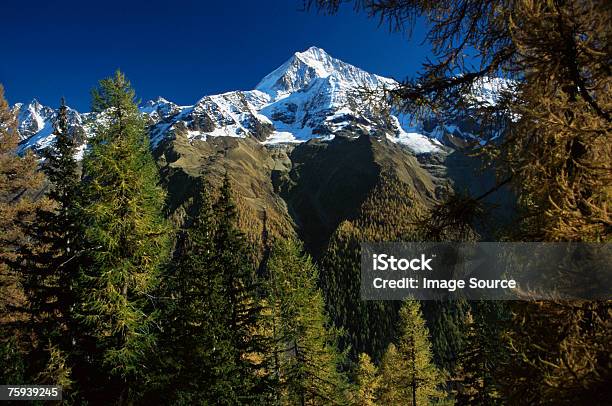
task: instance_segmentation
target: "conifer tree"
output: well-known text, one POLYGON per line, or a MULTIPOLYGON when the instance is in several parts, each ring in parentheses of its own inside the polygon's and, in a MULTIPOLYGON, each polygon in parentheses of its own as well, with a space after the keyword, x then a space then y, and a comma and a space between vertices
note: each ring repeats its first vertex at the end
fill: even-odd
POLYGON ((359 356, 359 360, 355 375, 355 380, 356 390, 353 401, 350 403, 359 406, 374 406, 379 404, 377 397, 381 383, 381 378, 378 374, 378 369, 372 362, 370 357, 365 353, 361 353, 359 356))
POLYGON ((158 347, 161 363, 157 385, 161 388, 155 394, 171 403, 187 404, 202 403, 232 404, 238 401, 240 395, 234 391, 241 386, 233 339, 233 333, 230 329, 230 304, 223 283, 223 271, 215 262, 218 251, 215 245, 216 220, 207 186, 203 184, 195 203, 198 211, 190 226, 181 238, 174 263, 164 274, 161 290, 164 300, 161 323, 163 330, 158 347))
POLYGON ((29 316, 29 329, 33 339, 33 344, 27 359, 31 368, 38 373, 45 372, 39 380, 48 383, 56 383, 61 375, 65 391, 70 384, 67 352, 71 350, 77 328, 72 317, 72 312, 74 305, 74 291, 78 270, 78 262, 76 248, 77 236, 76 200, 78 183, 74 141, 68 127, 68 109, 63 98, 54 123, 55 144, 41 152, 44 159, 42 168, 50 184, 47 195, 48 205, 37 209, 37 220, 28 227, 26 233, 31 243, 20 250, 21 260, 17 266, 20 272, 21 283, 24 288, 29 316), (63 365, 64 374, 55 373, 52 364, 63 365))
POLYGON ((381 384, 379 389, 378 398, 383 405, 392 405, 405 403, 410 404, 411 399, 406 378, 401 375, 405 369, 397 350, 395 344, 391 343, 383 355, 379 370, 381 384))
POLYGON ((391 344, 384 356, 381 368, 382 385, 381 398, 383 404, 408 404, 413 406, 430 404, 435 400, 440 400, 445 397, 439 386, 444 383, 441 373, 432 362, 431 347, 428 336, 428 330, 423 319, 419 303, 409 298, 404 303, 399 313, 400 318, 399 333, 397 345, 391 344))
POLYGON ((291 240, 280 240, 275 242, 268 262, 269 288, 269 300, 275 336, 275 346, 273 367, 278 377, 282 404, 316 405, 341 404, 345 402, 346 381, 338 369, 343 355, 339 353, 336 347, 338 332, 329 326, 329 322, 325 313, 322 293, 316 286, 318 275, 316 268, 309 257, 301 253, 301 246, 291 240))
POLYGON ((496 340, 494 327, 484 322, 484 317, 477 313, 475 317, 469 313, 467 320, 467 330, 465 346, 459 355, 458 365, 453 382, 456 388, 455 398, 457 405, 493 405, 501 403, 499 392, 494 384, 495 369, 498 365, 500 357, 503 352, 500 341, 496 340))
POLYGON ((28 237, 28 229, 36 222, 38 210, 46 205, 46 199, 37 199, 37 194, 41 190, 44 178, 42 173, 37 170, 37 160, 33 153, 27 152, 21 157, 18 153, 19 134, 17 128, 17 117, 4 98, 4 88, 0 84, 0 358, 0 367, 3 371, 2 377, 15 383, 23 382, 28 374, 24 351, 33 344, 28 330, 24 325, 27 320, 27 304, 16 268, 21 265, 22 259, 21 252, 32 247, 28 237))
POLYGON ((219 382, 226 390, 221 400, 227 404, 262 402, 271 392, 263 364, 263 355, 266 350, 264 336, 260 333, 262 311, 260 298, 256 295, 259 289, 255 274, 255 268, 251 260, 252 256, 247 242, 243 234, 237 227, 237 210, 233 199, 230 178, 226 173, 220 192, 220 195, 214 207, 217 225, 214 240, 215 251, 214 264, 220 297, 224 298, 221 310, 225 314, 218 320, 223 324, 223 328, 229 335, 228 354, 232 359, 226 363, 217 366, 219 375, 225 380, 219 382))
POLYGON ((93 379, 89 386, 94 390, 103 386, 105 396, 116 396, 116 402, 124 403, 133 398, 139 389, 135 383, 144 375, 143 355, 153 347, 153 316, 149 308, 150 299, 149 294, 156 285, 160 267, 168 258, 168 226, 163 215, 165 193, 159 185, 158 170, 151 154, 145 124, 137 108, 134 91, 123 74, 118 70, 114 76, 101 81, 98 88, 93 91, 93 110, 105 119, 96 121, 93 137, 83 163, 83 202, 79 215, 84 227, 88 263, 82 267, 78 312, 87 336, 83 343, 90 369, 85 375, 93 379))
POLYGON ((7 311, 6 306, 14 307, 20 305, 20 295, 16 285, 16 277, 8 266, 18 262, 18 253, 23 247, 27 246, 26 229, 35 221, 37 209, 41 207, 43 203, 34 199, 35 195, 42 187, 43 179, 43 174, 37 171, 36 157, 29 151, 23 156, 18 156, 18 150, 19 136, 17 128, 17 117, 4 98, 4 88, 0 84, 0 264, 2 295, 0 302, 0 309, 3 313, 7 311))

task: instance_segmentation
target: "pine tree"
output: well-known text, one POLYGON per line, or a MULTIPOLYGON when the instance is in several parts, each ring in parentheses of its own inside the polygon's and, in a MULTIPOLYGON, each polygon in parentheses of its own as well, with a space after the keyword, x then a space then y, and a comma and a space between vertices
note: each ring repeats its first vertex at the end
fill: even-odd
POLYGON ((243 233, 237 228, 237 210, 232 196, 231 181, 226 173, 220 192, 219 198, 214 207, 217 218, 217 224, 214 241, 216 252, 214 260, 220 291, 219 295, 224 298, 223 308, 224 314, 220 321, 229 335, 229 351, 233 359, 225 364, 218 365, 218 373, 225 379, 217 383, 221 389, 225 387, 225 394, 218 400, 230 404, 262 402, 269 394, 270 390, 263 364, 263 355, 266 349, 265 339, 261 332, 261 320, 262 312, 261 301, 257 294, 259 287, 255 275, 255 268, 251 260, 253 257, 243 233))
POLYGON ((323 294, 317 287, 318 272, 310 258, 301 252, 301 246, 291 240, 280 240, 275 242, 268 262, 269 292, 269 303, 276 347, 272 364, 279 381, 282 404, 316 405, 341 404, 345 402, 346 381, 338 369, 343 357, 336 348, 338 332, 330 326, 324 310, 323 294))
MULTIPOLYGON (((29 354, 29 363, 34 369, 43 370, 48 378, 45 382, 55 383, 54 376, 60 376, 50 371, 50 356, 54 356, 54 363, 58 365, 60 357, 66 361, 67 352, 71 350, 76 328, 72 314, 74 303, 74 290, 78 269, 78 261, 76 249, 78 236, 76 210, 78 183, 77 164, 74 158, 75 144, 68 127, 68 109, 63 99, 54 122, 54 134, 56 138, 54 145, 43 151, 42 155, 45 159, 42 169, 50 183, 50 191, 46 194, 50 206, 37 210, 37 221, 27 228, 27 234, 31 244, 21 250, 20 274, 27 301, 31 332, 35 338, 34 345, 29 354)), ((63 380, 64 389, 68 389, 68 377, 63 380)))
POLYGON ((378 369, 372 362, 370 357, 365 353, 361 353, 359 356, 359 360, 355 374, 355 380, 356 390, 351 404, 358 406, 374 406, 379 404, 377 397, 381 383, 381 378, 378 374, 378 369))
POLYGON ((241 385, 233 339, 233 333, 230 329, 230 304, 223 283, 223 271, 215 262, 218 251, 215 245, 216 220, 207 186, 203 184, 194 206, 198 207, 197 214, 181 239, 174 263, 164 274, 161 289, 164 304, 160 323, 164 329, 157 347, 161 363, 155 395, 174 404, 216 403, 231 404, 238 402, 239 395, 233 391, 241 385))
POLYGON ((89 150, 83 161, 83 202, 79 215, 84 229, 88 263, 82 267, 78 312, 87 333, 82 349, 86 354, 85 360, 91 360, 89 373, 84 374, 92 379, 89 385, 92 390, 102 387, 106 396, 117 396, 117 403, 124 403, 135 396, 140 387, 136 383, 144 375, 143 355, 152 348, 154 339, 153 315, 149 308, 150 298, 149 294, 156 285, 160 268, 168 258, 168 226, 163 215, 165 194, 159 185, 158 170, 152 157, 144 122, 138 110, 133 90, 123 74, 119 71, 112 77, 101 81, 99 87, 93 91, 93 109, 105 120, 97 120, 89 150))
MULTIPOLYGON (((464 347, 458 357, 457 368, 454 375, 455 396, 456 404, 461 405, 493 405, 501 403, 499 391, 495 384, 495 378, 496 370, 502 363, 504 351, 499 334, 495 327, 503 322, 501 317, 497 320, 486 320, 486 313, 481 309, 477 309, 474 315, 468 313, 467 322, 467 332, 464 347)), ((489 307, 485 304, 480 304, 484 307, 489 307)))
MULTIPOLYGON (((46 160, 43 169, 52 186, 48 196, 55 205, 55 211, 47 211, 43 221, 51 245, 50 250, 53 254, 46 265, 57 273, 57 311, 63 318, 62 322, 66 328, 75 328, 71 315, 74 304, 74 290, 78 273, 79 253, 79 245, 78 240, 80 236, 79 221, 77 214, 78 193, 80 185, 77 162, 75 158, 76 148, 74 135, 69 128, 68 116, 69 112, 64 99, 62 98, 55 124, 55 130, 56 140, 54 146, 44 151, 43 155, 46 160)), ((71 341, 72 334, 64 334, 66 340, 71 341)))
POLYGON ((419 303, 415 300, 407 299, 400 310, 399 337, 397 341, 397 345, 391 344, 384 356, 381 368, 382 383, 381 398, 383 404, 396 404, 401 398, 401 402, 412 406, 425 405, 437 400, 444 399, 444 394, 439 387, 444 383, 441 373, 433 363, 428 335, 428 330, 423 319, 419 303))

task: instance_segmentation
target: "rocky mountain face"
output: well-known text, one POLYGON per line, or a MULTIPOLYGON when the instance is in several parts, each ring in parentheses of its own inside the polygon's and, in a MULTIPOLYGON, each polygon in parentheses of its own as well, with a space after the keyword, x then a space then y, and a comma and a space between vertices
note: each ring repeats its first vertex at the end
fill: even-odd
MULTIPOLYGON (((437 139, 419 133, 407 123, 402 123, 394 114, 382 114, 370 100, 383 90, 398 85, 394 80, 375 75, 332 57, 320 48, 312 47, 303 52, 297 52, 286 62, 262 79, 254 90, 229 92, 224 94, 205 96, 191 106, 180 106, 161 97, 147 102, 140 108, 151 124, 151 140, 155 147, 162 141, 178 136, 185 136, 191 140, 206 140, 211 137, 225 136, 241 138, 252 138, 263 144, 301 143, 313 139, 332 140, 337 134, 366 135, 377 136, 407 146, 416 154, 440 151, 441 146, 437 139)), ((44 149, 52 143, 52 120, 56 112, 35 100, 28 105, 18 105, 23 148, 44 149)), ((94 115, 71 110, 72 125, 79 127, 88 136, 88 121, 97 119, 94 115)))
MULTIPOLYGON (((253 242, 261 246, 266 233, 284 235, 297 231, 315 251, 322 249, 331 234, 341 221, 358 216, 360 207, 377 185, 383 172, 399 179, 422 206, 427 206, 447 195, 456 183, 454 177, 460 175, 462 188, 481 187, 485 178, 475 173, 473 179, 464 169, 478 166, 459 158, 462 141, 478 130, 471 124, 425 122, 411 125, 399 116, 380 109, 372 101, 383 89, 398 85, 394 80, 375 75, 332 57, 320 48, 312 47, 303 52, 297 52, 283 64, 262 79, 253 90, 231 92, 203 97, 192 106, 181 106, 160 97, 143 104, 140 109, 148 121, 152 147, 160 165, 163 181, 168 189, 172 216, 179 223, 188 218, 190 203, 200 184, 198 178, 204 174, 214 186, 226 172, 232 177, 241 214, 241 225, 253 242)), ((35 100, 28 105, 17 105, 22 149, 40 150, 53 145, 53 122, 56 112, 35 100)), ((84 153, 96 116, 91 113, 80 113, 71 109, 69 117, 72 129, 79 142, 79 158, 84 153)), ((493 87, 486 87, 475 93, 475 97, 495 98, 493 87)))

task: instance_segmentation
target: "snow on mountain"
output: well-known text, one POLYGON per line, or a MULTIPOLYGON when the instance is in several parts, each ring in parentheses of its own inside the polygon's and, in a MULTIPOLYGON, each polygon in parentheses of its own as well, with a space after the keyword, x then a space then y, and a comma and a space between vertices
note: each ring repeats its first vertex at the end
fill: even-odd
POLYGON ((494 106, 498 102, 503 92, 510 91, 515 84, 513 81, 501 78, 487 78, 479 81, 473 86, 469 95, 475 103, 494 106))
POLYGON ((179 106, 174 103, 167 100, 162 97, 158 97, 157 99, 146 102, 140 109, 144 114, 146 114, 154 120, 157 121, 170 118, 176 114, 181 111, 181 106, 179 106))
MULTIPOLYGON (((302 52, 297 52, 279 67, 263 78, 253 91, 236 91, 215 95, 205 96, 192 106, 180 106, 161 97, 144 103, 139 110, 147 117, 150 128, 151 141, 154 147, 166 139, 183 135, 191 140, 205 140, 209 137, 225 136, 234 137, 252 137, 265 144, 304 142, 313 138, 328 140, 341 133, 354 136, 365 134, 389 139, 392 142, 405 145, 417 154, 439 151, 441 144, 437 141, 402 125, 397 117, 380 114, 363 95, 364 88, 374 92, 398 85, 394 80, 369 73, 352 65, 332 57, 320 48, 312 47, 302 52)), ((55 111, 35 100, 26 107, 19 105, 19 130, 22 137, 22 148, 38 149, 47 147, 53 142, 52 125, 55 111)), ((82 114, 73 111, 72 124, 80 128, 85 137, 90 135, 88 120, 100 119, 90 113, 82 114)))
POLYGON ((354 66, 337 59, 333 58, 322 49, 317 47, 311 47, 303 52, 297 52, 286 62, 267 76, 257 85, 256 89, 269 94, 276 100, 296 92, 307 89, 316 79, 324 79, 333 75, 347 85, 355 86, 364 85, 372 88, 381 84, 394 85, 396 81, 366 72, 354 66))
MULTIPOLYGON (((46 148, 53 144, 55 137, 53 134, 53 123, 56 117, 57 113, 52 107, 44 106, 36 99, 26 105, 18 103, 13 107, 18 110, 18 129, 21 141, 19 150, 33 149, 38 150, 46 148)), ((84 128, 84 116, 75 110, 68 108, 68 123, 73 129, 78 128, 84 128)))
POLYGON ((41 105, 38 100, 35 99, 26 106, 20 103, 19 103, 14 106, 19 110, 18 117, 19 124, 18 129, 22 140, 42 132, 46 134, 50 134, 52 130, 52 119, 56 113, 52 108, 41 105))

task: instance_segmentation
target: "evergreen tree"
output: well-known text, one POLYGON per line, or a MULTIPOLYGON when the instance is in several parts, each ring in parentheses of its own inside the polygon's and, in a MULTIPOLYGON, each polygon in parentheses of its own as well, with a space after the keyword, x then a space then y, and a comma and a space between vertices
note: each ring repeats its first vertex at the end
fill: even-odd
POLYGON ((43 151, 44 162, 42 169, 50 183, 50 190, 47 194, 50 207, 40 208, 37 213, 37 221, 30 226, 27 233, 32 244, 22 250, 21 277, 28 303, 31 330, 35 338, 34 347, 29 355, 30 366, 40 371, 44 370, 46 378, 40 380, 49 383, 58 383, 57 379, 63 376, 62 385, 66 391, 69 386, 69 367, 64 366, 66 373, 53 373, 52 362, 57 365, 66 363, 67 352, 71 350, 76 328, 72 315, 74 303, 74 291, 78 268, 78 262, 76 249, 78 236, 76 212, 76 205, 78 185, 77 164, 74 158, 75 148, 73 137, 68 128, 68 109, 63 98, 54 123, 55 144, 43 151))
POLYGON ((441 373, 433 363, 428 335, 428 331, 421 313, 420 305, 416 300, 407 299, 404 303, 399 313, 400 319, 398 345, 391 344, 384 356, 381 368, 382 385, 381 392, 381 399, 384 404, 408 404, 413 406, 429 404, 436 400, 444 399, 444 394, 439 388, 444 382, 441 373))
POLYGON ((365 353, 361 353, 359 356, 359 360, 355 374, 355 379, 356 391, 353 399, 351 403, 357 406, 374 406, 379 404, 377 397, 381 383, 381 378, 378 374, 378 369, 372 362, 370 357, 365 353))
POLYGON ((140 388, 137 384, 145 372, 143 362, 144 354, 152 348, 154 337, 153 315, 149 308, 150 298, 149 294, 156 285, 160 267, 168 258, 168 226, 163 215, 165 193, 159 185, 158 170, 151 155, 145 124, 138 110, 133 89, 123 74, 119 71, 112 77, 101 81, 99 87, 93 91, 93 110, 105 119, 96 120, 93 137, 83 163, 83 202, 79 215, 84 228, 88 262, 82 267, 78 313, 86 333, 82 346, 84 367, 89 367, 88 371, 78 374, 92 379, 87 384, 90 390, 104 389, 94 395, 114 397, 116 402, 124 403, 135 396, 140 388))
POLYGON ((228 355, 232 360, 217 366, 218 372, 223 378, 218 384, 225 394, 217 400, 229 404, 252 403, 262 401, 270 394, 270 388, 264 368, 263 355, 266 350, 265 338, 261 331, 261 318, 262 314, 261 301, 257 294, 259 290, 258 283, 255 277, 255 268, 251 260, 252 254, 242 232, 237 228, 237 210, 233 199, 229 176, 226 173, 220 192, 220 196, 214 207, 217 221, 214 243, 216 253, 214 257, 215 277, 220 279, 214 282, 220 290, 219 295, 223 299, 222 310, 223 314, 219 321, 229 336, 228 355))
POLYGON ((161 321, 163 332, 157 347, 161 362, 157 385, 161 390, 155 391, 155 395, 173 404, 236 404, 241 395, 235 391, 241 386, 239 368, 235 362, 237 358, 230 323, 231 308, 225 289, 222 269, 218 267, 215 261, 219 252, 215 244, 216 220, 207 186, 203 184, 195 205, 199 210, 180 242, 173 265, 164 273, 161 289, 164 304, 161 321))
MULTIPOLYGON (((474 316, 469 314, 467 320, 467 330, 465 346, 459 355, 453 383, 455 387, 455 397, 457 405, 493 405, 501 403, 499 391, 495 384, 496 369, 500 366, 504 351, 499 334, 501 333, 495 328, 496 323, 486 319, 486 315, 484 311, 477 309, 474 316)), ((500 317, 496 325, 500 325, 502 321, 500 317)), ((487 304, 482 304, 484 308, 487 304)))
POLYGON ((317 287, 318 272, 310 258, 301 252, 301 246, 291 240, 280 240, 275 242, 268 262, 269 290, 269 302, 276 347, 273 353, 274 359, 272 364, 280 386, 280 400, 282 404, 317 405, 340 404, 345 402, 346 381, 338 369, 343 356, 335 348, 338 332, 330 327, 325 313, 322 293, 317 287))
POLYGON ((24 325, 27 320, 27 305, 17 269, 22 263, 21 253, 32 248, 31 242, 28 237, 28 230, 37 220, 38 210, 46 206, 46 199, 38 199, 37 195, 42 188, 44 178, 42 173, 37 170, 37 160, 33 153, 27 152, 21 157, 18 153, 19 134, 17 128, 17 117, 4 98, 4 88, 0 84, 0 356, 0 370, 3 370, 2 376, 14 383, 18 383, 28 376, 28 366, 24 359, 25 351, 32 347, 33 343, 28 330, 24 325))
POLYGON ((4 98, 4 88, 0 84, 0 265, 2 293, 0 303, 0 309, 3 313, 8 311, 7 306, 13 307, 21 305, 20 294, 16 284, 16 276, 8 267, 19 262, 18 252, 28 244, 26 232, 28 227, 35 222, 37 211, 44 203, 34 199, 37 192, 41 189, 43 181, 43 174, 37 171, 36 157, 30 151, 22 156, 18 156, 18 148, 19 136, 17 128, 17 117, 4 98))

